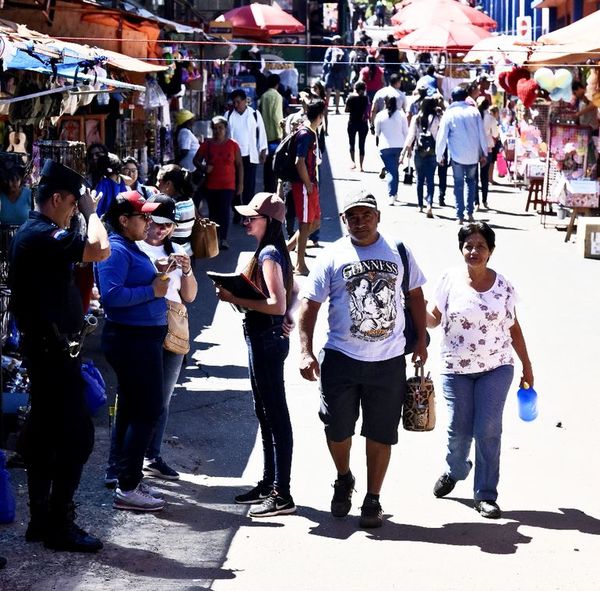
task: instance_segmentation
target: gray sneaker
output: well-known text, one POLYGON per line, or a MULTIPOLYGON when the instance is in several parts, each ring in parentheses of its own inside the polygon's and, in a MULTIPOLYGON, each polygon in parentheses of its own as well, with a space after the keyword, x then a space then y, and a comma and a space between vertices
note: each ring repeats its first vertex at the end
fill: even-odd
POLYGON ((138 511, 159 511, 163 509, 165 505, 165 501, 154 497, 143 490, 144 487, 139 484, 136 488, 130 491, 123 491, 117 487, 114 494, 113 507, 116 509, 138 511))

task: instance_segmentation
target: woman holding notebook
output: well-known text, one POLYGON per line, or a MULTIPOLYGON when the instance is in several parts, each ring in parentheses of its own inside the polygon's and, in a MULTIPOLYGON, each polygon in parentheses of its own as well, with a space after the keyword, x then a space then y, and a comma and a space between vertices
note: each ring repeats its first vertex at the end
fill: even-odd
POLYGON ((260 427, 263 445, 264 463, 263 477, 254 489, 235 498, 236 503, 257 505, 248 513, 253 517, 266 517, 293 513, 297 510, 290 492, 290 480, 293 440, 284 384, 284 363, 289 351, 289 334, 294 326, 291 312, 296 300, 296 290, 293 278, 293 270, 282 229, 285 218, 285 204, 276 195, 269 193, 259 193, 246 205, 236 206, 248 234, 256 239, 258 246, 244 273, 267 297, 263 299, 249 299, 238 297, 221 286, 217 288, 218 298, 245 310, 244 333, 249 352, 249 371, 256 412, 260 427))

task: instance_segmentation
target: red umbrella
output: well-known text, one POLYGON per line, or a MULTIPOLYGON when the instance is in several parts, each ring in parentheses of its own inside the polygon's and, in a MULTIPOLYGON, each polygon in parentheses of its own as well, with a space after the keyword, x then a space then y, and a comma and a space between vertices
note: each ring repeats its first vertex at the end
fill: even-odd
POLYGON ((408 49, 420 51, 432 50, 437 51, 444 50, 456 52, 468 50, 480 40, 491 36, 491 33, 482 28, 472 25, 449 22, 428 26, 416 30, 410 33, 397 42, 397 46, 402 49, 408 49))
POLYGON ((218 17, 216 21, 228 21, 232 22, 234 35, 240 37, 257 37, 262 38, 283 33, 300 33, 305 31, 305 26, 290 14, 276 6, 254 3, 233 9, 218 17))
POLYGON ((449 21, 478 26, 493 31, 497 25, 496 21, 480 11, 455 0, 415 0, 409 5, 402 9, 392 17, 391 22, 401 26, 399 32, 405 34, 425 26, 449 21))

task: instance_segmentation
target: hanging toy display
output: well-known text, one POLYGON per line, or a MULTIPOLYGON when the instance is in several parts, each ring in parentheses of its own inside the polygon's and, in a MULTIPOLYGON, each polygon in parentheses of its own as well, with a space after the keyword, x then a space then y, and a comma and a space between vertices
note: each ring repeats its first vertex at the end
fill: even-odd
POLYGON ((550 68, 543 68, 537 69, 534 75, 534 79, 541 88, 549 93, 551 101, 569 101, 572 95, 571 86, 573 79, 571 72, 564 68, 559 69, 554 73, 550 68))

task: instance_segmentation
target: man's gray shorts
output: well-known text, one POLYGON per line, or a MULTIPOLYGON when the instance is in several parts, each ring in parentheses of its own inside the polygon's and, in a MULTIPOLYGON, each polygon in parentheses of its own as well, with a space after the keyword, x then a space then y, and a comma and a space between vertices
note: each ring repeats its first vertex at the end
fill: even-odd
POLYGON ((404 355, 384 361, 367 362, 353 359, 340 352, 330 349, 324 349, 320 354, 319 358, 321 369, 320 385, 321 393, 321 403, 319 415, 325 426, 325 432, 329 441, 340 442, 354 435, 356 422, 362 407, 362 424, 361 435, 373 441, 385 444, 395 444, 398 440, 398 429, 406 388, 406 367, 404 355))

